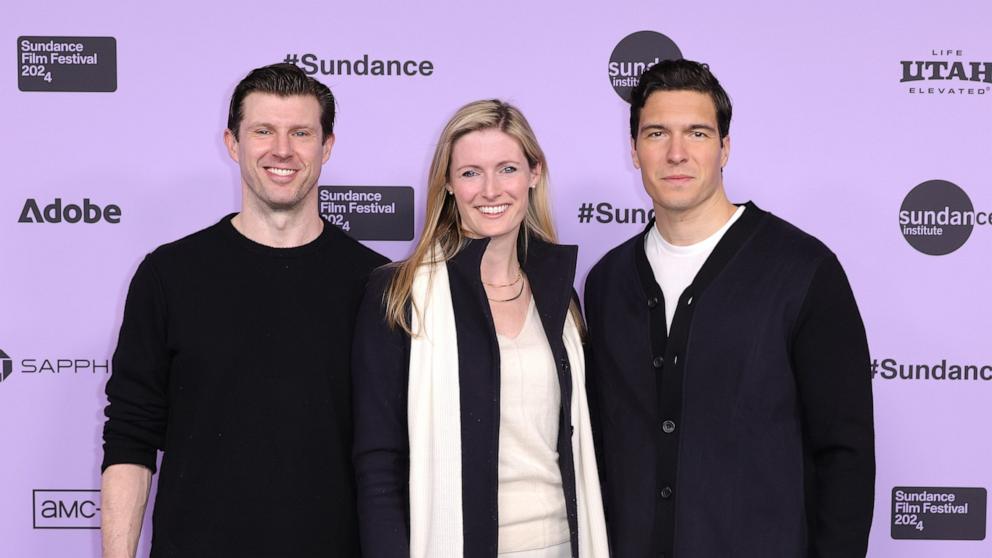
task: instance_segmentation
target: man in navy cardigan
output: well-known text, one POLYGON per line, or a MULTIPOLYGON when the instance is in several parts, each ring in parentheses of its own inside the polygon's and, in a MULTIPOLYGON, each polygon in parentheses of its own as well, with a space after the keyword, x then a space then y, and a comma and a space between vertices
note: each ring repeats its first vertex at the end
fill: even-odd
POLYGON ((706 65, 684 60, 661 62, 645 72, 631 96, 631 155, 653 204, 655 217, 646 230, 610 251, 590 272, 584 292, 590 343, 588 378, 613 557, 865 557, 873 509, 874 441, 868 348, 864 328, 849 283, 835 255, 818 240, 751 203, 734 206, 725 194, 721 173, 729 158, 731 103, 706 65))

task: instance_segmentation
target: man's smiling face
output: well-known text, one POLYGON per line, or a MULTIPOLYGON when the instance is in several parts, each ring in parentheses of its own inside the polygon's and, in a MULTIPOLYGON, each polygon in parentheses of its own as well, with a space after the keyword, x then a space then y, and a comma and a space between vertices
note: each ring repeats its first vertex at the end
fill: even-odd
POLYGON ((239 164, 246 203, 250 203, 265 211, 282 211, 294 209, 312 193, 319 178, 322 164, 329 158, 334 138, 330 135, 324 140, 320 121, 321 111, 318 100, 311 96, 280 96, 266 93, 252 92, 243 99, 243 115, 236 138, 230 129, 225 132, 225 140, 230 156, 239 164))

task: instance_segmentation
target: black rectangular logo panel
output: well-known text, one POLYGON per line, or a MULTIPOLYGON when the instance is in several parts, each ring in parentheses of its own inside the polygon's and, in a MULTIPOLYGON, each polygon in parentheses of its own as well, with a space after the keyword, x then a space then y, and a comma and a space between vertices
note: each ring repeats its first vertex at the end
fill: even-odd
POLYGON ((112 92, 117 90, 117 62, 116 39, 111 37, 20 36, 17 40, 17 57, 18 87, 21 92, 112 92))
POLYGON ((322 218, 342 229, 355 239, 362 240, 380 240, 403 241, 412 240, 414 235, 414 220, 413 216, 414 192, 413 187, 403 186, 319 186, 318 199, 318 211, 322 218))
POLYGON ((891 535, 892 539, 969 540, 984 540, 986 532, 987 489, 983 488, 937 487, 893 487, 892 492, 892 514, 891 535))

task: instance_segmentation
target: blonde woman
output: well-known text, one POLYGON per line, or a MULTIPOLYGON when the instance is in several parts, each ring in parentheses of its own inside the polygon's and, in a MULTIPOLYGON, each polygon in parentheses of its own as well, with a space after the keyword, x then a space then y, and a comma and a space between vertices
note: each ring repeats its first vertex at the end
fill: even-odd
POLYGON ((576 247, 557 245, 548 202, 548 172, 545 157, 527 121, 515 107, 496 100, 473 102, 459 109, 446 126, 438 142, 430 170, 424 230, 411 258, 374 274, 359 313, 353 355, 356 474, 363 555, 367 557, 509 557, 516 558, 604 557, 608 555, 601 497, 586 400, 580 317, 573 298, 576 247))

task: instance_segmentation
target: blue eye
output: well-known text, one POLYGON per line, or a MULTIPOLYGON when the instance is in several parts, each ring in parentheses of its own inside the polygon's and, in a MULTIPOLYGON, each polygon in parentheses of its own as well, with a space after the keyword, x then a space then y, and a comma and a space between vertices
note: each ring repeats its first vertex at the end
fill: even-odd
POLYGON ((476 176, 479 174, 475 171, 470 169, 463 172, 462 172, 461 176, 467 178, 476 176))
POLYGON ((502 168, 501 171, 502 172, 506 174, 508 174, 513 173, 517 171, 517 167, 509 165, 502 168))

